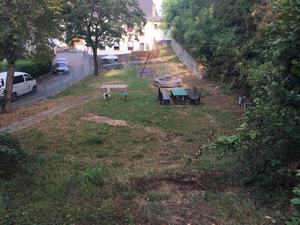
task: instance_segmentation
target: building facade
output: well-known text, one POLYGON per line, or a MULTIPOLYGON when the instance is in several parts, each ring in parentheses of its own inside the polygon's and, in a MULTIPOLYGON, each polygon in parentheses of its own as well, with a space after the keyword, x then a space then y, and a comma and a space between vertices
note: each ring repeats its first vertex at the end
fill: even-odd
POLYGON ((111 55, 109 54, 115 55, 128 54, 134 51, 143 51, 152 50, 156 48, 156 42, 164 40, 168 40, 168 37, 164 33, 161 28, 161 18, 158 14, 155 4, 152 0, 138 0, 139 6, 143 11, 145 15, 147 22, 144 28, 142 35, 139 35, 137 41, 134 37, 130 37, 130 28, 128 31, 128 36, 123 37, 119 42, 114 43, 114 46, 111 47, 107 46, 102 46, 98 51, 98 55, 111 55))

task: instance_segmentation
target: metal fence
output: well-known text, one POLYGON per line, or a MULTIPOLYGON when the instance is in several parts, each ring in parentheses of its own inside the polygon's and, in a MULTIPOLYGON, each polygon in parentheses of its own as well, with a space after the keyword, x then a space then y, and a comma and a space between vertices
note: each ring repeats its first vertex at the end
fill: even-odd
POLYGON ((68 73, 59 73, 51 75, 43 79, 38 81, 38 85, 37 92, 33 94, 32 93, 22 96, 16 101, 12 103, 12 107, 14 108, 44 99, 45 99, 58 93, 72 86, 93 73, 93 63, 88 63, 78 66, 71 66, 68 73))

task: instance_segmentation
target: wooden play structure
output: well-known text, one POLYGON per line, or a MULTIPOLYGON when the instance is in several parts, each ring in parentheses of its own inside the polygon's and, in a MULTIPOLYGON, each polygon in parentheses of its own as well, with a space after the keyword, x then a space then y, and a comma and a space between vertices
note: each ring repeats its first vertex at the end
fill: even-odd
POLYGON ((148 76, 156 77, 158 76, 158 72, 156 64, 152 62, 154 58, 156 58, 153 51, 148 51, 147 53, 147 57, 146 57, 144 62, 141 66, 138 71, 138 75, 140 78, 145 77, 150 77, 148 76))

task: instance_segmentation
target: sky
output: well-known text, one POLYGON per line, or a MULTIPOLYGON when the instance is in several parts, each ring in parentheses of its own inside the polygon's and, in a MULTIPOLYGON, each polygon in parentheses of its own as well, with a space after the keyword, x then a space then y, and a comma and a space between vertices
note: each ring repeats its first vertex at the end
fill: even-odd
POLYGON ((153 0, 157 7, 159 12, 160 15, 161 13, 161 5, 163 1, 164 0, 153 0))

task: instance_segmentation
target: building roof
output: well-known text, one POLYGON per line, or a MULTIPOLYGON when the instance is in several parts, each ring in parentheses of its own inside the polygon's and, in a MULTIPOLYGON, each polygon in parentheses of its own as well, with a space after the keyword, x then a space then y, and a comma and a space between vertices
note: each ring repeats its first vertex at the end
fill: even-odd
POLYGON ((148 19, 149 21, 154 22, 161 22, 162 21, 162 17, 161 17, 157 15, 156 16, 150 17, 148 19))
POLYGON ((140 7, 143 11, 145 15, 146 19, 148 19, 149 18, 157 15, 157 11, 155 7, 155 5, 152 0, 138 0, 138 3, 140 7))

